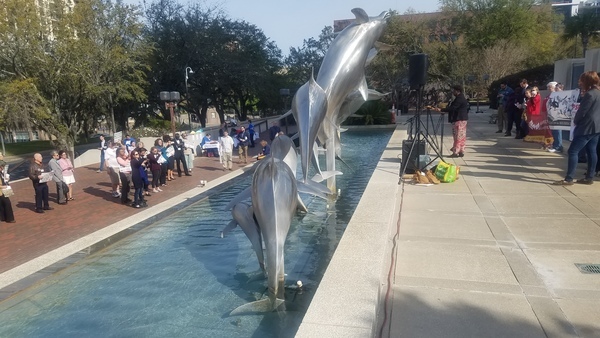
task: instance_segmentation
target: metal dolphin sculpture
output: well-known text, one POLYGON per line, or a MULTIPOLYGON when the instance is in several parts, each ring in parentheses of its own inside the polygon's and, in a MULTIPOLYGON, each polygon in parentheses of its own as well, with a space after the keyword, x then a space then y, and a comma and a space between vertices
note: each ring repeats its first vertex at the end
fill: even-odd
MULTIPOLYGON (((287 135, 280 135, 274 139, 271 145, 271 155, 261 161, 266 161, 270 156, 282 161, 288 165, 295 175, 297 168, 297 153, 293 141, 287 135)), ((298 182, 298 191, 300 192, 310 194, 325 199, 330 192, 325 186, 309 180, 308 183, 298 182)), ((251 196, 251 186, 241 192, 227 204, 225 210, 232 208, 239 203, 250 198, 251 196)), ((298 195, 299 203, 299 210, 307 212, 307 208, 298 195)), ((258 162, 253 167, 255 170, 260 162, 258 162)))
POLYGON ((284 247, 287 235, 289 231, 293 215, 297 207, 297 189, 295 176, 287 164, 271 157, 260 162, 254 174, 252 182, 252 204, 255 216, 260 227, 265 244, 266 266, 268 281, 268 298, 245 304, 233 310, 230 315, 261 312, 270 312, 280 307, 284 302, 284 285, 285 281, 284 264, 284 247))
POLYGON ((292 112, 297 122, 300 140, 301 158, 301 166, 303 177, 303 182, 307 183, 309 166, 314 155, 313 150, 313 146, 316 140, 320 125, 322 124, 327 112, 327 97, 325 91, 315 81, 312 73, 310 80, 298 89, 292 101, 292 112))
POLYGON ((324 58, 316 81, 325 91, 327 95, 327 109, 326 118, 319 131, 319 139, 323 144, 330 136, 331 129, 327 128, 327 124, 336 122, 338 112, 344 101, 353 91, 358 90, 365 101, 368 99, 368 88, 365 77, 364 68, 369 56, 373 57, 372 50, 387 24, 387 19, 390 15, 386 10, 376 17, 369 17, 363 9, 355 8, 351 10, 356 16, 355 22, 344 29, 331 44, 324 58))

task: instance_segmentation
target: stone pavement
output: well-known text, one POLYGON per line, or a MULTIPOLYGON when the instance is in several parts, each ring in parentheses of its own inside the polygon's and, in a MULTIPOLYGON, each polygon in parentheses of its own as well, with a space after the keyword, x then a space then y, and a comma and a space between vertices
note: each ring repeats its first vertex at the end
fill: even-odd
MULTIPOLYGON (((182 176, 173 181, 168 181, 162 192, 154 193, 147 198, 148 208, 136 209, 120 203, 120 199, 111 196, 111 185, 107 172, 97 173, 98 164, 75 168, 74 200, 65 205, 57 205, 56 200, 56 188, 54 183, 49 183, 50 197, 50 206, 55 208, 40 215, 34 212, 35 204, 33 188, 29 179, 11 182, 15 194, 11 199, 15 215, 16 223, 0 222, 0 300, 21 289, 21 285, 7 288, 7 272, 22 265, 102 229, 132 216, 141 218, 152 212, 153 206, 183 194, 199 186, 200 179, 208 181, 206 189, 212 187, 214 181, 225 175, 230 175, 230 171, 223 171, 218 158, 210 157, 196 157, 191 177, 182 176)), ((237 151, 234 149, 234 172, 247 165, 237 163, 237 151)), ((260 152, 261 148, 257 146, 249 149, 249 154, 254 156, 260 152)), ((50 159, 44 157, 44 164, 50 159)))
MULTIPOLYGON (((456 183, 425 187, 405 183, 403 187, 393 288, 392 304, 388 309, 391 318, 384 326, 388 337, 600 337, 600 274, 582 274, 574 263, 600 263, 600 180, 593 185, 553 186, 551 182, 563 178, 566 168, 566 154, 552 154, 544 151, 537 145, 494 134, 497 126, 488 124, 489 113, 469 115, 467 152, 464 158, 448 159, 461 167, 460 178, 456 183)), ((583 177, 586 164, 579 164, 576 177, 583 177)), ((451 145, 451 136, 445 139, 445 155, 451 145)), ((452 135, 447 125, 446 135, 452 135)))

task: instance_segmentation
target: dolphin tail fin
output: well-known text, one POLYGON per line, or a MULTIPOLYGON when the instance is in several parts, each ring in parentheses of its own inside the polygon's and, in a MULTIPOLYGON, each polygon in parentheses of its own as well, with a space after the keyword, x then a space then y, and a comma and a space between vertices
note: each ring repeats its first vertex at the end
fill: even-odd
POLYGON ((320 182, 336 175, 342 175, 343 173, 339 171, 324 171, 319 174, 316 174, 311 180, 318 183, 320 182))
POLYGON ((340 160, 346 167, 352 170, 351 166, 337 154, 336 155, 336 159, 340 160))
POLYGON ((237 226, 237 222, 234 220, 233 220, 228 223, 228 224, 221 232, 220 236, 223 238, 232 230, 237 226))
POLYGON ((225 210, 230 210, 234 206, 239 203, 247 199, 251 198, 251 187, 247 188, 241 192, 235 197, 226 205, 225 210))
POLYGON ((292 110, 290 109, 291 110, 287 110, 289 111, 279 117, 279 121, 280 120, 287 117, 288 116, 292 114, 292 110))
POLYGON ((300 192, 310 194, 323 199, 327 199, 327 195, 331 193, 326 187, 313 181, 309 180, 305 183, 301 181, 297 182, 298 190, 300 192))
POLYGON ((230 312, 230 316, 239 315, 250 314, 271 312, 275 310, 284 303, 283 299, 276 298, 274 302, 269 298, 265 298, 260 300, 248 303, 240 306, 230 312))
POLYGON ((304 212, 308 212, 308 210, 306 206, 301 198, 299 194, 298 193, 297 200, 297 209, 300 211, 304 212))

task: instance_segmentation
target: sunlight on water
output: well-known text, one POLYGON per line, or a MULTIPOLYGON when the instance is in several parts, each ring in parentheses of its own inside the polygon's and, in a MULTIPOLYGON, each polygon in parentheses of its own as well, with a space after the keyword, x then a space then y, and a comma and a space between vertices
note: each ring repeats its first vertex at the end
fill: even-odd
POLYGON ((391 130, 365 132, 351 131, 342 134, 344 160, 351 168, 337 162, 344 174, 338 177, 338 188, 343 190, 332 211, 327 212, 327 201, 307 195, 302 196, 310 213, 295 218, 286 242, 286 286, 302 280, 306 289, 302 294, 286 290, 286 312, 229 317, 228 313, 238 306, 262 297, 266 290, 266 280, 259 278, 259 266, 249 241, 239 227, 220 239, 220 232, 232 218, 230 212, 222 210, 228 201, 250 184, 251 176, 238 178, 234 185, 173 215, 166 218, 26 290, 0 304, 0 337, 287 337, 295 334, 323 274, 372 174, 374 168, 391 135, 391 130))

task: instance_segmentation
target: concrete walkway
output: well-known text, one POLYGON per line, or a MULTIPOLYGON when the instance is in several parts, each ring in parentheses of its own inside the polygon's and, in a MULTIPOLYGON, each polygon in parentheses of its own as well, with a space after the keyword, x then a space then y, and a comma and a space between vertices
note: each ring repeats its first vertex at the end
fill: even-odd
MULTIPOLYGON (((566 154, 553 154, 543 151, 538 145, 495 134, 496 126, 488 123, 489 113, 470 115, 467 150, 464 158, 453 160, 461 167, 460 180, 454 183, 425 187, 405 183, 403 187, 392 301, 387 310, 389 318, 383 326, 387 337, 600 337, 600 274, 582 274, 574 263, 600 263, 600 181, 591 186, 579 185, 568 187, 552 186, 551 182, 563 178, 566 168, 566 154)), ((451 131, 446 125, 445 151, 451 146, 451 131)), ((583 177, 586 164, 580 164, 576 177, 583 177)))

